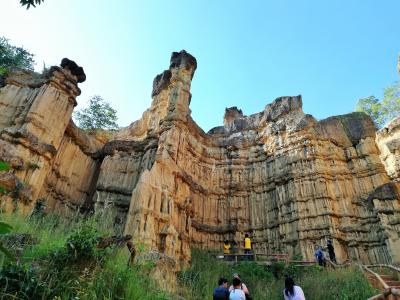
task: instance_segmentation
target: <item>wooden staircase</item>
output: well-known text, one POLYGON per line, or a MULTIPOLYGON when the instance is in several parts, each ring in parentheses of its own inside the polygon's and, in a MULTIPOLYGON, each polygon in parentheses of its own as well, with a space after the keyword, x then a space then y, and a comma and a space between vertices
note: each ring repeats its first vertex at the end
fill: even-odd
POLYGON ((379 300, 383 299, 392 300, 400 300, 400 269, 394 266, 390 265, 364 265, 360 267, 362 268, 366 277, 373 286, 383 291, 379 294, 368 299, 369 300, 379 300))

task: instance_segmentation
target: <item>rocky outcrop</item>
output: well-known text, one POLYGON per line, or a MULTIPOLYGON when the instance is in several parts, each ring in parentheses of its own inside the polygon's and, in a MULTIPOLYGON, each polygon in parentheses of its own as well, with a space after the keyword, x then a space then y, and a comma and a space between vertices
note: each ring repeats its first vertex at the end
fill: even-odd
POLYGON ((400 178, 400 117, 394 119, 390 122, 383 128, 378 131, 376 137, 376 141, 378 146, 380 150, 380 157, 383 163, 388 174, 393 181, 399 182, 400 178))
POLYGON ((22 72, 5 79, 7 85, 0 90, 0 103, 5 109, 0 111, 0 159, 13 163, 15 175, 27 185, 32 186, 31 204, 40 198, 46 201, 49 210, 68 211, 78 208, 94 209, 101 219, 117 230, 127 234, 168 260, 176 271, 190 262, 190 246, 210 249, 221 248, 223 240, 234 240, 240 244, 246 232, 251 235, 255 252, 286 252, 292 255, 300 253, 311 260, 316 245, 325 245, 328 238, 333 241, 339 260, 356 259, 366 262, 400 262, 398 236, 400 217, 398 184, 392 182, 381 161, 373 122, 366 114, 356 113, 333 117, 319 121, 303 112, 301 96, 280 97, 269 104, 260 112, 246 117, 238 107, 226 108, 223 126, 216 127, 206 133, 191 119, 189 106, 191 99, 190 87, 197 64, 195 58, 186 51, 172 53, 170 68, 154 78, 151 107, 143 113, 142 118, 116 133, 105 143, 85 134, 70 121, 73 106, 78 93, 77 82, 85 78, 78 66, 68 64, 61 68, 52 68, 53 75, 39 76, 22 72), (26 169, 27 161, 40 166, 30 173, 26 169), (46 114, 38 108, 43 101, 52 114, 46 114))
POLYGON ((13 168, 14 175, 18 177, 21 183, 19 190, 30 190, 29 194, 25 196, 26 201, 10 201, 15 197, 10 194, 7 201, 2 201, 2 206, 9 211, 11 203, 16 204, 20 210, 28 213, 38 199, 46 200, 49 207, 53 209, 60 204, 74 208, 85 201, 84 195, 88 195, 87 188, 95 168, 95 160, 91 158, 91 154, 101 149, 102 145, 85 135, 70 122, 73 109, 76 104, 76 97, 81 93, 76 83, 85 81, 85 75, 82 68, 77 66, 75 62, 63 58, 62 67, 52 67, 42 75, 29 71, 17 70, 5 78, 5 85, 0 91, 0 160, 10 163, 13 168))

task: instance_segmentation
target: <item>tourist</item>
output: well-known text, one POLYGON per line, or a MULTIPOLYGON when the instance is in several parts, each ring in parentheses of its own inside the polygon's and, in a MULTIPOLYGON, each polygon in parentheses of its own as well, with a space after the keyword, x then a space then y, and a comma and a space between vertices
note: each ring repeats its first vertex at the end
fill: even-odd
MULTIPOLYGON (((244 254, 249 255, 251 254, 251 248, 252 250, 251 244, 251 240, 248 234, 245 234, 244 245, 244 254)), ((250 257, 248 256, 245 258, 247 259, 250 257)))
POLYGON ((230 254, 231 246, 231 245, 228 240, 225 240, 224 243, 224 247, 223 245, 224 250, 224 254, 228 254, 228 255, 230 254))
POLYGON ((290 277, 286 277, 285 282, 285 288, 283 292, 285 300, 305 300, 305 297, 303 291, 300 286, 295 285, 294 280, 290 277))
POLYGON ((228 283, 227 279, 224 278, 220 278, 218 282, 218 287, 214 289, 213 294, 213 300, 229 300, 229 295, 230 293, 228 289, 228 283))
POLYGON ((323 251, 322 252, 322 248, 323 247, 319 246, 316 249, 315 254, 316 260, 317 258, 318 263, 320 266, 324 266, 324 268, 326 264, 323 251))
POLYGON ((236 276, 233 280, 233 287, 229 295, 229 300, 246 300, 246 296, 243 290, 242 289, 242 285, 241 280, 237 277, 236 276))
POLYGON ((230 244, 231 244, 231 253, 233 254, 237 254, 239 253, 238 248, 238 244, 237 242, 233 240, 230 244))
POLYGON ((336 264, 337 263, 334 249, 333 245, 331 240, 328 240, 327 245, 328 252, 329 254, 330 260, 336 264))
MULTIPOLYGON (((245 294, 247 300, 251 299, 249 291, 246 285, 242 282, 239 274, 238 273, 234 273, 233 276, 233 280, 238 279, 239 279, 240 283, 240 287, 239 287, 245 294)), ((233 283, 229 288, 229 290, 230 292, 235 289, 234 281, 233 283)))

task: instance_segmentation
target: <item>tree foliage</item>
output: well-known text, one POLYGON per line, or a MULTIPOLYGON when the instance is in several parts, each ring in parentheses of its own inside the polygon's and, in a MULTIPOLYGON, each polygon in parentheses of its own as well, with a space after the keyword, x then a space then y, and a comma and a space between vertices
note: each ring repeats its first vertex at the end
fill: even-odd
POLYGON ((85 130, 94 131, 99 129, 110 130, 114 130, 118 129, 117 120, 117 113, 115 109, 111 107, 110 103, 104 100, 101 96, 95 95, 89 101, 88 107, 76 112, 74 116, 78 123, 79 127, 85 130))
POLYGON ((0 75, 7 73, 9 69, 14 68, 21 68, 26 69, 33 70, 34 65, 35 63, 33 57, 35 56, 22 47, 17 47, 9 44, 8 39, 4 38, 5 37, 0 37, 0 75))
POLYGON ((400 115, 400 82, 396 82, 384 89, 384 94, 382 100, 377 99, 376 97, 372 96, 365 98, 359 99, 356 106, 356 111, 360 111, 369 114, 379 129, 381 128, 387 123, 394 118, 400 115))
POLYGON ((43 0, 20 0, 20 4, 23 6, 27 6, 27 9, 31 8, 29 7, 31 6, 36 7, 36 5, 40 5, 40 4, 45 1, 43 0))

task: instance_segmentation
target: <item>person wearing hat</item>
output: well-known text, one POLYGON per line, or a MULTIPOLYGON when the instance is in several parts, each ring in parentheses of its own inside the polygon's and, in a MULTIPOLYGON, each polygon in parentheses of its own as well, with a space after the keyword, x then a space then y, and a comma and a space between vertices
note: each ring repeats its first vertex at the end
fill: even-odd
MULTIPOLYGON (((239 288, 247 295, 249 295, 249 291, 246 285, 242 282, 241 283, 239 288)), ((238 278, 241 282, 240 275, 237 273, 233 273, 233 279, 237 278, 237 280, 238 278)), ((235 286, 232 284, 229 288, 229 290, 230 292, 235 289, 235 286)))

